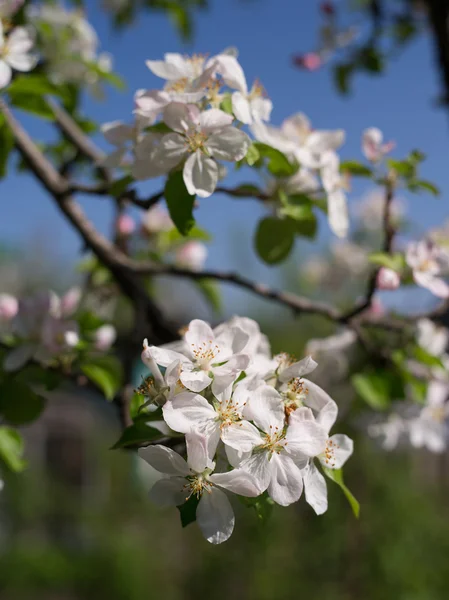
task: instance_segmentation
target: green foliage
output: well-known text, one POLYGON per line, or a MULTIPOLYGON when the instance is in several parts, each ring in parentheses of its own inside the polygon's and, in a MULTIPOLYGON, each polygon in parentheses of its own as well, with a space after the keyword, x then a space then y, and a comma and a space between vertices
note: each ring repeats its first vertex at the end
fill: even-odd
POLYGON ((427 192, 431 194, 436 197, 440 195, 440 191, 438 187, 430 181, 424 180, 413 180, 415 181, 410 181, 407 187, 409 191, 416 192, 418 193, 422 191, 427 192))
POLYGON ((195 222, 193 215, 193 211, 195 195, 190 195, 187 190, 183 179, 183 175, 181 171, 176 171, 171 173, 167 179, 165 186, 164 194, 171 219, 180 233, 185 236, 190 232, 195 222))
POLYGON ((160 439, 162 435, 160 431, 146 424, 145 422, 138 420, 132 425, 126 428, 122 433, 119 439, 112 447, 112 449, 127 448, 125 447, 135 446, 160 439))
POLYGON ((369 255, 369 261, 375 264, 380 266, 389 268, 395 271, 400 273, 406 266, 405 258, 403 254, 397 253, 391 255, 387 253, 380 252, 376 252, 369 255))
POLYGON ((206 301, 210 306, 215 313, 220 313, 222 310, 222 299, 219 285, 217 283, 215 280, 207 279, 199 279, 194 281, 198 289, 206 301))
POLYGON ((349 160, 341 162, 340 168, 342 172, 348 172, 351 176, 366 177, 371 178, 373 174, 372 169, 363 164, 358 161, 354 160, 349 160))
POLYGON ((116 197, 120 197, 127 189, 131 183, 133 183, 134 179, 131 175, 127 175, 113 182, 110 187, 109 192, 112 196, 116 197))
POLYGON ((404 397, 404 382, 397 371, 385 369, 377 369, 374 371, 359 373, 352 376, 351 381, 360 398, 375 410, 386 410, 390 405, 392 401, 400 399, 404 397))
POLYGON ((121 386, 123 381, 123 370, 120 361, 114 356, 90 356, 83 361, 80 366, 82 371, 88 378, 92 382, 101 389, 107 399, 112 400, 121 386))
POLYGON ((288 256, 294 244, 295 227, 293 219, 279 219, 275 217, 266 217, 259 221, 255 236, 255 246, 257 253, 262 260, 268 264, 275 264, 280 262, 288 256))
POLYGON ((249 148, 245 157, 245 159, 248 165, 251 166, 255 165, 259 160, 261 156, 258 147, 253 142, 249 148))
POLYGON ((349 63, 342 63, 336 65, 333 70, 334 82, 339 92, 344 95, 348 94, 350 90, 350 81, 354 71, 353 65, 349 63))
POLYGON ((185 503, 177 507, 179 511, 181 520, 182 527, 185 527, 192 523, 196 521, 196 512, 199 502, 199 498, 195 495, 192 494, 185 503))
POLYGON ((242 502, 248 507, 255 511, 257 520, 263 524, 271 517, 274 505, 275 505, 274 501, 270 498, 267 492, 264 492, 263 494, 255 498, 239 497, 242 502))
POLYGON ((283 153, 276 149, 268 145, 258 142, 257 142, 252 145, 258 150, 260 157, 266 161, 269 172, 276 177, 289 177, 295 174, 299 167, 298 162, 291 163, 283 153))
POLYGON ((348 501, 354 514, 356 518, 359 518, 360 510, 360 505, 359 503, 344 483, 343 477, 343 473, 342 469, 332 469, 323 466, 323 471, 326 476, 340 487, 348 501))
POLYGON ((305 237, 313 239, 316 235, 318 223, 311 205, 305 204, 288 204, 283 206, 280 211, 283 216, 289 217, 292 222, 291 226, 293 227, 296 234, 305 237))
POLYGON ((23 456, 24 446, 22 438, 16 430, 5 426, 0 426, 0 458, 6 465, 9 469, 15 472, 20 472, 25 468, 26 464, 22 457, 23 456))
POLYGON ((0 384, 0 414, 5 421, 13 425, 22 425, 30 423, 37 419, 44 409, 46 402, 45 398, 35 393, 30 386, 14 377, 8 376, 0 384))
POLYGON ((412 355, 415 360, 424 365, 430 367, 438 367, 442 369, 445 368, 440 358, 431 354, 426 350, 422 347, 418 345, 414 345, 412 348, 412 355))

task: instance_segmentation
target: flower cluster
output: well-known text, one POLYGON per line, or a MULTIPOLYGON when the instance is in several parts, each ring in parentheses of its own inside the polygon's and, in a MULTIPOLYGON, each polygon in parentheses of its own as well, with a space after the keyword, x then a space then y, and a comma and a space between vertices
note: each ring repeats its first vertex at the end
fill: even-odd
POLYGON ((172 431, 185 434, 187 446, 187 463, 171 449, 156 445, 140 450, 141 456, 164 476, 151 490, 150 495, 155 502, 166 505, 180 505, 193 495, 198 498, 197 521, 206 539, 213 543, 220 543, 228 539, 234 528, 234 514, 226 496, 220 488, 246 497, 255 497, 266 492, 272 501, 285 507, 299 500, 304 488, 306 500, 319 515, 327 510, 326 483, 316 463, 320 463, 324 470, 340 469, 352 452, 353 443, 346 435, 329 435, 338 413, 337 404, 318 385, 305 378, 317 365, 310 356, 296 362, 290 356, 283 354, 272 357, 268 342, 255 321, 246 318, 236 317, 214 329, 201 320, 192 320, 180 341, 165 347, 148 346, 145 339, 142 360, 152 372, 145 385, 147 399, 161 406, 164 421, 172 431))
POLYGON ((36 54, 32 52, 35 42, 35 32, 33 27, 29 26, 25 26, 11 27, 9 19, 18 11, 23 3, 17 0, 3 0, 0 5, 0 88, 4 88, 9 85, 12 77, 13 70, 21 72, 27 72, 31 70, 36 66, 38 58, 36 54))

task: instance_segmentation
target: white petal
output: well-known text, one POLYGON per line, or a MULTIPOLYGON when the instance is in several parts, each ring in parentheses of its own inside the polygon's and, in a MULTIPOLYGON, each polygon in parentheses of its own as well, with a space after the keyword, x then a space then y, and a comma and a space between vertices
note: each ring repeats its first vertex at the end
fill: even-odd
POLYGON ((7 40, 8 54, 8 60, 10 55, 11 54, 24 54, 28 52, 33 47, 35 39, 34 29, 31 27, 15 27, 9 35, 7 40))
POLYGON ((146 91, 140 90, 135 96, 134 100, 137 109, 142 113, 151 116, 156 115, 170 102, 170 98, 169 94, 163 91, 157 90, 146 91))
POLYGON ((232 116, 219 109, 213 108, 200 113, 199 120, 200 127, 203 132, 208 133, 213 132, 214 130, 223 128, 228 126, 232 124, 233 120, 232 116))
POLYGON ((245 124, 251 124, 253 120, 252 117, 249 101, 248 101, 247 97, 240 92, 238 90, 232 94, 232 106, 235 117, 240 121, 245 124))
POLYGON ((307 116, 303 113, 295 113, 294 115, 284 120, 281 126, 282 132, 291 139, 296 141, 299 144, 303 144, 311 132, 311 123, 307 116))
POLYGON ((186 77, 188 72, 184 58, 179 54, 172 53, 174 54, 165 55, 166 60, 163 61, 147 60, 146 65, 156 76, 172 81, 186 77))
POLYGON ((217 415, 214 409, 202 395, 190 393, 181 393, 174 397, 173 400, 167 402, 163 407, 163 413, 164 419, 172 430, 183 433, 188 433, 208 420, 215 420, 217 415))
POLYGON ((338 237, 343 238, 347 236, 349 228, 349 219, 346 195, 342 188, 339 187, 327 194, 328 216, 328 220, 330 228, 338 237))
POLYGON ((447 283, 442 279, 434 276, 428 273, 423 272, 419 271, 414 271, 413 274, 415 282, 419 285, 427 289, 431 292, 436 296, 444 299, 449 297, 449 287, 447 283))
POLYGON ((150 346, 148 349, 154 359, 158 365, 165 367, 169 366, 175 361, 179 360, 183 364, 189 364, 190 362, 188 358, 182 354, 165 348, 154 346, 150 346))
POLYGON ((198 347, 204 344, 210 345, 214 340, 215 336, 211 328, 208 323, 199 319, 193 319, 189 324, 189 326, 185 334, 185 340, 190 350, 191 347, 198 347))
POLYGON ((327 131, 323 130, 321 131, 312 131, 307 139, 307 145, 313 153, 321 154, 330 150, 336 150, 344 143, 345 137, 345 133, 343 130, 327 131))
POLYGON ((0 88, 4 88, 5 87, 10 83, 12 75, 12 71, 10 66, 3 60, 0 60, 0 88))
POLYGON ((296 411, 289 415, 289 423, 285 439, 288 444, 288 452, 292 454, 295 458, 301 458, 301 455, 312 457, 319 455, 324 451, 327 439, 327 433, 323 427, 316 422, 302 419, 301 414, 295 415, 296 411))
POLYGON ((263 441, 256 427, 247 421, 243 420, 243 421, 231 424, 222 428, 221 434, 221 438, 224 443, 238 451, 245 453, 250 451, 257 446, 261 445, 263 441))
POLYGON ((340 469, 351 455, 353 452, 353 440, 347 436, 342 434, 335 434, 329 438, 327 444, 332 452, 332 457, 327 463, 326 458, 320 457, 320 460, 324 466, 331 468, 340 469))
POLYGON ((251 456, 251 452, 248 453, 240 452, 231 447, 232 446, 225 445, 225 450, 228 461, 231 466, 237 468, 241 465, 243 461, 247 460, 251 456))
POLYGON ((304 403, 316 413, 316 419, 318 423, 322 425, 328 433, 335 422, 338 414, 338 407, 334 400, 319 386, 310 380, 304 379, 304 384, 308 391, 307 396, 304 403))
POLYGON ((198 125, 200 120, 200 112, 197 106, 192 104, 186 104, 177 102, 173 102, 164 107, 163 118, 166 125, 172 129, 181 133, 185 132, 189 129, 198 125))
POLYGON ((23 72, 27 72, 33 69, 36 65, 38 61, 37 55, 31 54, 14 53, 10 51, 7 56, 7 61, 11 67, 19 71, 23 72))
POLYGON ((252 100, 250 105, 253 119, 256 121, 260 120, 263 121, 270 121, 271 112, 273 107, 271 100, 267 98, 257 97, 252 100))
POLYGON ((225 473, 216 473, 210 476, 209 480, 215 484, 233 493, 248 497, 257 497, 260 493, 258 486, 250 473, 241 469, 235 469, 225 473))
POLYGON ((160 472, 168 475, 185 476, 189 474, 190 470, 185 460, 178 454, 171 449, 160 445, 156 445, 138 449, 138 454, 155 469, 160 472))
POLYGON ((284 407, 279 393, 273 388, 267 385, 262 385, 252 392, 249 402, 245 408, 244 414, 248 419, 253 421, 261 429, 267 433, 274 432, 275 429, 282 430, 284 426, 284 407))
POLYGON ((160 141, 159 147, 156 152, 155 159, 165 166, 166 171, 168 171, 172 168, 180 163, 188 154, 185 138, 177 133, 171 133, 163 136, 163 137, 160 141))
POLYGON ((242 462, 240 468, 250 473, 254 478, 261 493, 266 490, 270 482, 271 476, 271 470, 267 452, 258 452, 242 462))
POLYGON ((102 125, 101 130, 105 138, 110 144, 118 146, 125 144, 129 140, 133 139, 134 132, 134 128, 131 127, 125 124, 120 121, 113 121, 102 125))
POLYGON ((248 135, 235 127, 229 126, 218 132, 211 135, 206 142, 206 147, 216 159, 231 161, 237 161, 243 159, 252 143, 248 135))
POLYGON ((303 359, 291 365, 283 370, 279 375, 279 380, 282 382, 287 382, 294 378, 301 377, 313 371, 318 365, 312 358, 311 356, 308 356, 303 359))
POLYGON ((200 434, 192 433, 186 435, 187 461, 190 468, 198 473, 202 473, 207 468, 213 469, 215 465, 211 460, 208 453, 208 441, 206 437, 200 434))
POLYGON ((198 150, 188 158, 184 166, 183 172, 184 182, 190 195, 196 194, 200 197, 209 197, 215 190, 218 179, 218 167, 215 161, 206 157, 198 150))
POLYGON ((311 462, 304 471, 303 474, 305 497, 306 501, 314 510, 316 514, 320 515, 326 512, 328 507, 327 492, 327 488, 326 481, 313 462, 311 462))
POLYGON ((186 480, 182 477, 166 477, 158 480, 151 488, 149 494, 150 500, 161 506, 178 506, 183 504, 186 500, 187 493, 184 487, 186 480))
POLYGON ((233 531, 235 520, 233 510, 228 499, 224 493, 218 489, 214 489, 209 493, 203 493, 197 509, 196 515, 198 524, 203 535, 210 543, 219 544, 229 539, 233 531))
POLYGON ((282 506, 287 506, 299 500, 303 489, 302 472, 288 455, 273 453, 270 461, 272 470, 270 482, 268 488, 268 493, 273 500, 282 506))
POLYGON ((245 94, 247 94, 247 85, 245 76, 242 68, 235 57, 233 56, 221 54, 216 57, 216 65, 217 71, 223 78, 226 84, 230 87, 239 90, 245 94))
POLYGON ((180 379, 184 386, 188 389, 194 392, 201 392, 213 381, 205 371, 191 371, 185 370, 181 372, 180 379))
POLYGON ((181 363, 179 360, 175 360, 167 367, 165 373, 164 377, 167 384, 171 389, 175 386, 179 379, 181 371, 181 363))

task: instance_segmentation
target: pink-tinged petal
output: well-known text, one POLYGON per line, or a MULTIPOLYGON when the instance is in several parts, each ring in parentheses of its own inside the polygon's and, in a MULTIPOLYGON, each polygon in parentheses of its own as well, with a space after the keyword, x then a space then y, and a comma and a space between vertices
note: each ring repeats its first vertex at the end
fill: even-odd
POLYGON ((211 345, 215 338, 215 336, 209 324, 204 321, 197 319, 195 319, 190 322, 187 330, 184 337, 189 349, 194 349, 199 347, 204 344, 208 346, 211 345))
POLYGON ((10 83, 12 75, 12 71, 10 66, 4 60, 0 60, 0 88, 4 88, 5 87, 10 83))
POLYGON ((142 458, 156 470, 164 474, 179 476, 186 476, 191 472, 186 461, 178 454, 171 449, 160 445, 155 445, 139 449, 137 454, 142 458))
POLYGON ((163 411, 164 419, 171 429, 178 432, 185 433, 189 433, 197 427, 199 427, 205 422, 210 420, 214 421, 217 416, 214 409, 202 395, 185 392, 174 397, 173 400, 167 402, 163 407, 163 411))
POLYGON ((191 469, 198 473, 203 473, 207 469, 213 469, 215 465, 209 456, 208 449, 208 441, 206 436, 196 433, 191 433, 186 435, 187 459, 188 464, 191 469))
POLYGON ((187 104, 176 102, 172 102, 164 108, 163 119, 166 125, 175 131, 183 133, 190 129, 190 128, 198 126, 200 121, 200 112, 197 106, 193 104, 187 104))
POLYGON ((210 133, 214 131, 231 125, 233 121, 233 117, 227 113, 219 109, 212 108, 202 112, 199 116, 199 125, 201 129, 204 133, 210 133))
POLYGON ((270 461, 272 470, 270 482, 268 488, 268 494, 276 503, 282 506, 287 506, 299 500, 302 493, 303 487, 302 474, 299 468, 288 455, 273 453, 270 461))
POLYGON ((180 377, 181 371, 181 363, 179 360, 175 360, 167 367, 165 373, 164 377, 167 384, 171 389, 176 385, 180 377))
POLYGON ((279 375, 279 380, 282 382, 287 382, 295 378, 301 377, 310 373, 315 369, 318 365, 310 355, 282 370, 279 375))
POLYGON ((167 172, 172 168, 179 164, 188 154, 186 147, 186 141, 179 133, 171 133, 163 136, 161 140, 158 148, 155 154, 155 159, 165 166, 165 171, 167 172))
POLYGON ((153 90, 149 91, 139 90, 135 95, 134 100, 136 109, 142 113, 151 117, 158 114, 166 105, 170 103, 170 97, 168 93, 160 90, 153 90))
POLYGON ((378 289, 383 290, 388 290, 390 291, 395 290, 399 287, 401 282, 399 274, 395 271, 389 268, 385 267, 381 267, 378 273, 376 280, 376 285, 378 289))
POLYGON ((340 469, 351 455, 353 452, 353 440, 347 436, 342 434, 335 434, 328 439, 326 446, 326 451, 325 456, 321 456, 320 460, 323 465, 329 468, 336 469, 340 469))
POLYGON ((245 124, 251 124, 253 121, 250 104, 246 96, 238 91, 232 94, 232 107, 235 117, 240 121, 245 124))
POLYGON ((181 505, 186 501, 188 493, 184 487, 186 480, 182 477, 168 477, 158 480, 152 487, 149 493, 149 497, 151 501, 160 506, 177 506, 181 505))
POLYGON ((275 430, 282 431, 284 424, 284 405, 278 392, 272 387, 267 385, 263 385, 252 391, 249 402, 245 408, 244 414, 247 419, 251 420, 261 429, 267 433, 274 433, 275 430))
POLYGON ((211 482, 231 492, 247 497, 257 497, 260 493, 258 486, 250 473, 241 469, 235 469, 225 473, 217 473, 213 474, 208 478, 211 482))
POLYGON ((181 372, 180 379, 184 386, 188 389, 194 392, 201 392, 213 381, 205 371, 188 371, 186 370, 181 372))
POLYGON ((202 198, 209 197, 215 190, 218 180, 218 167, 215 161, 206 157, 199 150, 189 156, 184 166, 183 173, 184 182, 190 195, 197 195, 202 198))
POLYGON ((237 161, 242 159, 246 154, 251 144, 251 140, 246 133, 236 128, 236 127, 229 126, 218 132, 210 135, 206 143, 206 147, 216 159, 230 161, 237 161))
POLYGON ((253 477, 261 493, 267 489, 271 478, 271 471, 269 458, 267 452, 260 452, 253 455, 241 463, 240 468, 245 471, 249 472, 253 477))
POLYGON ((338 414, 338 407, 334 400, 319 386, 310 380, 304 379, 304 384, 308 391, 307 396, 304 403, 316 413, 316 419, 319 424, 322 425, 328 433, 335 422, 338 414))
POLYGON ((326 481, 313 462, 310 462, 306 469, 304 470, 303 475, 305 498, 308 504, 313 508, 317 515, 320 515, 326 512, 328 507, 327 492, 327 488, 326 481))
POLYGON ((378 128, 372 127, 364 130, 362 137, 362 150, 366 158, 370 161, 374 162, 378 160, 381 156, 380 150, 380 146, 383 140, 383 134, 378 128))
POLYGON ((420 271, 414 271, 413 274, 415 282, 419 285, 427 289, 431 292, 436 296, 440 298, 444 299, 449 297, 449 285, 442 279, 434 276, 428 273, 420 271))
POLYGON ((302 419, 300 414, 296 415, 296 410, 289 417, 289 423, 285 439, 286 440, 288 452, 296 458, 301 460, 302 456, 313 457, 318 455, 325 451, 327 437, 327 433, 323 427, 314 421, 302 419))
POLYGON ((80 287, 72 287, 62 296, 60 304, 60 308, 62 316, 65 317, 71 316, 78 308, 81 299, 82 293, 80 287))
POLYGON ((224 426, 221 431, 221 438, 224 443, 238 451, 244 453, 252 451, 256 447, 262 444, 263 441, 259 432, 256 427, 247 421, 240 421, 242 422, 233 423, 227 426, 224 426))
POLYGON ((203 535, 211 544, 219 544, 225 542, 232 534, 234 527, 235 520, 233 510, 229 501, 225 494, 221 491, 215 488, 209 493, 205 492, 202 496, 197 509, 196 516, 198 524, 203 535))

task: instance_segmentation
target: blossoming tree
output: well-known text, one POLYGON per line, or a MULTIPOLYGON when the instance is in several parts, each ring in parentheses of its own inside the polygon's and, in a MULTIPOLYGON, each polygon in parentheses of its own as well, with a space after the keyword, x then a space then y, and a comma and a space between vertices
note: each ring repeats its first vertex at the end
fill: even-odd
POLYGON ((389 157, 394 147, 376 127, 368 127, 363 135, 360 160, 340 159, 345 131, 316 129, 300 111, 277 125, 270 123, 272 104, 259 81, 249 85, 235 47, 211 56, 170 54, 145 60, 159 87, 137 90, 128 113, 100 126, 111 152, 105 154, 90 138, 97 126, 83 115, 79 96, 85 88, 98 95, 105 83, 119 84, 110 56, 100 53, 98 36, 81 11, 55 4, 4 0, 0 3, 0 98, 1 172, 5 175, 12 155, 41 185, 92 255, 82 266, 94 288, 107 285, 131 307, 132 323, 123 354, 113 325, 85 306, 86 289, 72 288, 61 297, 45 289, 31 298, 0 294, 2 361, 0 373, 0 457, 3 469, 23 470, 23 443, 17 428, 38 418, 45 407, 45 393, 66 378, 95 388, 118 405, 123 431, 114 448, 132 448, 161 475, 149 494, 156 503, 179 507, 184 525, 196 520, 205 538, 216 545, 229 539, 235 524, 229 495, 236 494, 258 510, 271 503, 287 506, 304 497, 318 515, 328 510, 326 477, 340 486, 357 517, 359 505, 343 481, 342 468, 354 449, 349 436, 332 432, 339 410, 331 394, 312 379, 319 362, 334 376, 349 380, 356 394, 372 409, 391 409, 390 418, 371 423, 368 433, 381 437, 385 447, 393 448, 401 438, 439 453, 446 447, 448 406, 447 333, 432 320, 447 309, 449 256, 446 237, 440 232, 401 245, 397 238, 402 222, 396 197, 400 189, 438 194, 436 186, 418 176, 423 154, 414 150, 402 159, 389 157), (341 240, 333 257, 367 275, 363 295, 335 305, 270 287, 238 273, 205 269, 207 233, 196 224, 197 206, 218 191, 235 198, 248 197, 263 206, 265 214, 255 226, 254 247, 260 259, 271 266, 282 263, 299 239, 315 240, 320 212, 326 215, 330 237, 341 240), (308 341, 308 353, 299 361, 284 353, 272 356, 270 342, 250 315, 237 316, 214 326, 195 318, 180 331, 152 292, 151 282, 162 275, 192 281, 212 303, 222 281, 290 309, 296 315, 317 315, 335 326, 333 336, 308 341), (372 180, 381 190, 365 223, 381 241, 376 250, 362 255, 362 247, 348 241, 352 224, 346 201, 352 177, 372 180), (426 314, 394 313, 379 305, 376 292, 417 284, 442 302, 426 314), (77 194, 109 197, 116 207, 115 234, 110 240, 93 226, 77 200, 77 194), (52 120, 60 139, 55 144, 39 147, 21 122, 19 110, 52 120), (132 366, 138 353, 149 372, 136 391, 132 392, 132 366), (225 185, 229 171, 256 174, 260 184, 225 185), (149 197, 142 197, 138 182, 163 176, 163 189, 149 197), (127 210, 131 205, 142 210, 142 226, 138 228, 127 210), (346 368, 356 348, 356 367, 346 368))

